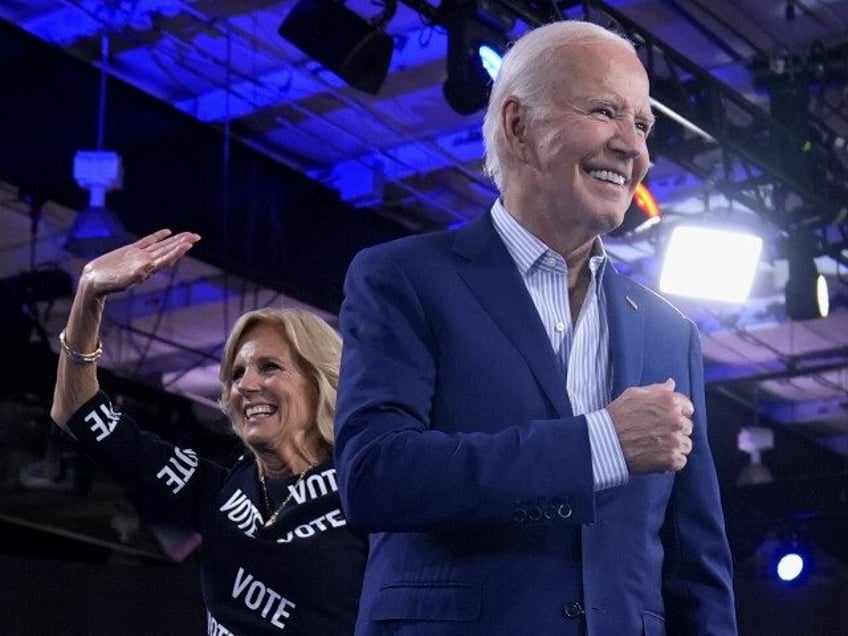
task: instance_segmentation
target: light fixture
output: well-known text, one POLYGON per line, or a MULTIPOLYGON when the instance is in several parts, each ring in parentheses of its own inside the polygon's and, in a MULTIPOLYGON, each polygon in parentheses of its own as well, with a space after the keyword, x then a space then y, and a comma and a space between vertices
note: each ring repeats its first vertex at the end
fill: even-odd
POLYGON ((744 302, 750 293, 757 267, 762 246, 762 238, 746 232, 715 229, 707 227, 682 225, 674 228, 667 246, 660 281, 660 291, 675 295, 734 303, 744 302))
POLYGON ((109 48, 108 35, 102 35, 97 150, 80 150, 74 156, 73 175, 79 186, 89 191, 89 205, 78 213, 68 233, 64 246, 65 250, 78 257, 90 258, 114 249, 130 241, 131 237, 115 214, 106 207, 105 197, 108 191, 121 188, 123 184, 123 168, 121 158, 116 152, 103 150, 107 71, 109 48))
POLYGON ((89 206, 79 211, 69 231, 63 248, 72 255, 83 258, 91 258, 105 253, 130 242, 132 237, 114 213, 106 207, 93 207, 89 206))
POLYGON ((105 193, 112 189, 121 189, 123 174, 121 159, 116 153, 107 151, 78 151, 74 158, 74 176, 79 186, 90 192, 89 205, 78 213, 68 233, 64 246, 65 250, 76 256, 88 258, 102 254, 129 242, 131 237, 117 216, 105 206, 105 193))
POLYGON ((771 471, 762 462, 762 451, 774 449, 774 435, 772 430, 764 427, 753 426, 742 428, 737 437, 737 449, 749 455, 749 461, 740 471, 736 480, 736 484, 742 486, 770 483, 774 480, 771 471))
POLYGON ((807 580, 814 570, 814 563, 813 552, 808 544, 793 537, 787 540, 778 541, 770 560, 769 567, 769 576, 784 585, 794 586, 801 585, 807 580))
POLYGON ((785 289, 786 311, 788 316, 793 320, 805 320, 828 317, 829 312, 829 293, 826 278, 819 273, 812 255, 796 246, 788 255, 789 275, 785 289))
POLYGON ((394 48, 393 39, 382 30, 394 14, 397 6, 396 0, 387 0, 383 13, 369 21, 351 10, 338 0, 299 0, 277 30, 281 36, 353 87, 371 94, 377 94, 386 78, 394 48))
POLYGON ((497 74, 508 43, 508 33, 513 23, 512 19, 489 11, 484 11, 473 1, 460 3, 446 19, 448 41, 447 78, 443 85, 443 95, 453 110, 462 115, 469 115, 484 108, 487 104, 493 80, 497 74))

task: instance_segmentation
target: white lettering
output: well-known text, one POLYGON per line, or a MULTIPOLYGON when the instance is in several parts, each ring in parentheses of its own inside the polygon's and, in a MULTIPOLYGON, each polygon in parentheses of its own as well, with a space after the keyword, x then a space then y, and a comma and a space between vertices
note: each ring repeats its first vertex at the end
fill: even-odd
POLYGON ((340 509, 335 509, 327 513, 325 517, 333 527, 342 527, 348 524, 347 523, 340 509))
POLYGON ((253 581, 250 586, 244 600, 247 607, 253 610, 259 607, 265 594, 266 588, 260 581, 253 581), (255 600, 250 599, 252 596, 255 600))
POLYGON ((247 577, 242 584, 241 580, 245 573, 243 568, 241 566, 237 573, 233 588, 232 597, 237 599, 242 590, 250 583, 253 578, 253 576, 247 573, 247 577))
POLYGON ((99 442, 109 436, 113 431, 121 414, 112 410, 108 404, 101 404, 97 409, 90 412, 84 417, 85 421, 90 423, 90 429, 95 435, 95 440, 99 442), (98 410, 103 414, 102 418, 98 410))
POLYGON ((266 588, 268 595, 268 599, 262 612, 263 618, 267 618, 269 612, 273 604, 280 600, 281 596, 269 588, 266 588))
POLYGON ((295 604, 287 599, 282 598, 274 614, 271 619, 272 624, 273 624, 281 629, 285 629, 285 623, 281 621, 281 617, 288 619, 291 615, 288 608, 296 608, 295 604))
POLYGON ((327 486, 322 476, 323 475, 315 474, 306 479, 306 485, 309 491, 310 498, 316 498, 328 494, 327 486))
POLYGON ((188 467, 195 468, 198 464, 198 457, 195 451, 191 449, 180 449, 179 447, 175 447, 175 456, 181 460, 188 467))
POLYGON ((303 538, 309 538, 315 534, 315 530, 308 524, 304 524, 297 527, 294 531, 296 536, 303 538))
POLYGON ((168 464, 161 469, 156 476, 164 481, 171 489, 174 494, 177 494, 186 484, 194 474, 198 461, 196 453, 190 449, 183 449, 175 448, 175 455, 168 459, 168 464))
POLYGON ((299 481, 293 485, 289 485, 289 491, 292 496, 297 504, 301 504, 305 502, 305 489, 303 481, 299 481))
POLYGON ((226 513, 229 519, 236 524, 239 529, 243 531, 249 536, 253 536, 258 526, 261 522, 261 514, 242 491, 238 489, 231 496, 220 509, 220 511, 226 513))
POLYGON ((296 503, 301 504, 307 500, 307 494, 310 500, 333 492, 337 492, 338 488, 335 477, 336 473, 335 469, 331 468, 320 473, 311 475, 303 481, 289 486, 289 491, 296 503))
POLYGON ((295 536, 299 538, 305 539, 313 536, 320 532, 324 532, 333 528, 337 528, 346 526, 347 522, 340 509, 337 508, 307 523, 299 526, 292 531, 287 532, 285 536, 277 539, 276 543, 290 543, 295 536))
POLYGON ((331 468, 324 471, 320 474, 327 479, 330 485, 330 492, 338 492, 338 487, 336 481, 336 472, 335 468, 331 468))
POLYGON ((317 526, 317 530, 321 532, 325 532, 327 528, 323 521, 324 517, 320 517, 315 519, 310 522, 310 525, 317 526))
POLYGON ((245 592, 242 602, 250 609, 255 611, 264 604, 260 614, 266 621, 271 613, 270 623, 283 630, 286 624, 280 619, 291 617, 290 609, 294 609, 297 605, 246 572, 241 566, 237 573, 233 588, 232 597, 238 599, 245 592))

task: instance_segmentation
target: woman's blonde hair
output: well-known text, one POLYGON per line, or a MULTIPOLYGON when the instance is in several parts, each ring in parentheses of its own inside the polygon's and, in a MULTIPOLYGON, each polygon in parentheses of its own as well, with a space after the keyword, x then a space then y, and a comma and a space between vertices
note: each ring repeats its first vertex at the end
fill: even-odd
POLYGON ((236 322, 227 339, 220 367, 219 377, 222 387, 219 403, 220 408, 232 419, 227 404, 233 381, 232 372, 237 350, 246 332, 257 325, 267 325, 277 330, 290 347, 294 361, 317 389, 316 425, 321 438, 330 446, 334 445, 333 424, 338 384, 342 341, 336 331, 323 319, 307 311, 296 309, 262 308, 245 313, 236 322))

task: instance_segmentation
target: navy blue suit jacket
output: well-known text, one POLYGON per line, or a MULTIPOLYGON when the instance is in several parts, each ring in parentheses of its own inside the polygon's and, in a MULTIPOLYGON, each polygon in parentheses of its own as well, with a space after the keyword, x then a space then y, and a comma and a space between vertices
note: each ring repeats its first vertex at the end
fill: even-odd
POLYGON ((668 303, 608 267, 604 279, 615 397, 628 387, 661 382, 670 377, 695 404, 693 447, 687 466, 680 473, 630 477, 628 484, 595 494, 586 419, 573 413, 550 342, 515 265, 486 214, 458 231, 416 236, 371 248, 358 254, 348 272, 340 321, 344 343, 336 425, 336 458, 342 504, 350 521, 373 533, 356 634, 450 635, 645 634, 736 634, 730 560, 714 467, 707 440, 701 351, 696 327, 668 303))

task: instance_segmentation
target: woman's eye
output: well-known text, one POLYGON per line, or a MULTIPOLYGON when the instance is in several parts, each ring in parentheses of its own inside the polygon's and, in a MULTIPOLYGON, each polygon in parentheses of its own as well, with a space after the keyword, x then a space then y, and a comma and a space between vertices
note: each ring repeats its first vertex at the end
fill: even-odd
POLYGON ((242 368, 234 368, 231 373, 231 381, 234 382, 239 380, 244 374, 244 369, 242 368))

